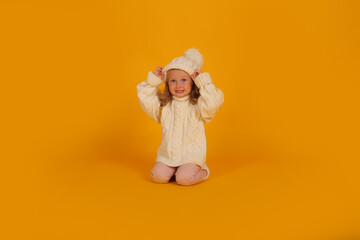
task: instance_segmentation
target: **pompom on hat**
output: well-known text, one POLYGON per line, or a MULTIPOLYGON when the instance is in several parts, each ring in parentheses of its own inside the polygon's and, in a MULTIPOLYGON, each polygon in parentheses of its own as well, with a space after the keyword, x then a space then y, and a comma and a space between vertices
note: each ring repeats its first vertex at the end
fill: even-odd
POLYGON ((164 67, 162 71, 164 74, 164 81, 166 81, 167 75, 167 71, 171 70, 172 69, 178 69, 182 70, 186 72, 191 76, 194 72, 197 69, 201 69, 203 65, 203 58, 202 54, 198 50, 193 47, 185 51, 185 52, 184 56, 177 57, 172 60, 169 64, 164 67))

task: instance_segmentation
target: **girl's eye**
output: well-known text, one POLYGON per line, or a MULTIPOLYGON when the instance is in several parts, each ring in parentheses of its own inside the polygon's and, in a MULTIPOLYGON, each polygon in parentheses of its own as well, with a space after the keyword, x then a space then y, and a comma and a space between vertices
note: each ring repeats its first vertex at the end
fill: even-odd
POLYGON ((183 79, 183 81, 186 81, 186 79, 183 79))
POLYGON ((175 80, 171 80, 171 82, 175 82, 175 80))

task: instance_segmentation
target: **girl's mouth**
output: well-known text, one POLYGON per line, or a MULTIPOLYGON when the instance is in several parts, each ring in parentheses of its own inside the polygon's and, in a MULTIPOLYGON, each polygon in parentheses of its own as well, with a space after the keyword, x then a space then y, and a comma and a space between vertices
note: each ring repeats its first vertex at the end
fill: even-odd
POLYGON ((177 90, 174 92, 179 93, 183 93, 185 91, 183 90, 177 90))

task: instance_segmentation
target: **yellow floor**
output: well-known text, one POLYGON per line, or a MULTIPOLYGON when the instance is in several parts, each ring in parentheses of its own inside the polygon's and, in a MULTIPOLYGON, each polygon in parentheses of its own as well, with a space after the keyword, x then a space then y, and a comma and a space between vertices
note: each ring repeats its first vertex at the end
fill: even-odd
POLYGON ((208 164, 212 171, 211 177, 202 183, 192 186, 180 186, 173 182, 166 184, 157 184, 152 182, 150 176, 152 160, 143 158, 109 158, 106 154, 121 155, 125 149, 88 148, 88 153, 75 151, 71 154, 62 154, 52 157, 52 164, 40 164, 41 168, 32 166, 31 173, 26 171, 20 175, 21 182, 13 181, 11 209, 7 218, 11 234, 19 239, 166 239, 193 239, 200 238, 221 239, 356 239, 359 235, 358 225, 359 221, 358 170, 313 156, 305 159, 288 158, 281 161, 271 161, 278 156, 237 156, 237 162, 233 161, 235 155, 209 156, 208 164))

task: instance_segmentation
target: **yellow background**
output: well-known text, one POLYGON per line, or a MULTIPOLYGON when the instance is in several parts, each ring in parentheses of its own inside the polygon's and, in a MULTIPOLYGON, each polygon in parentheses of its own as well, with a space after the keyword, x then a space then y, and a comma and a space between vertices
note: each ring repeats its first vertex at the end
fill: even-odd
POLYGON ((60 1, 0 1, 1 154, 2 239, 286 239, 329 240, 360 239, 359 178, 359 79, 360 1, 228 1, 112 1, 108 0, 60 1), (161 139, 161 127, 141 110, 136 93, 136 84, 145 80, 148 72, 165 65, 191 47, 197 47, 204 56, 203 70, 210 73, 215 85, 225 93, 225 103, 210 124, 205 125, 208 145, 207 162, 211 172, 209 179, 195 186, 182 187, 173 182, 165 185, 152 183, 150 174, 161 139))

